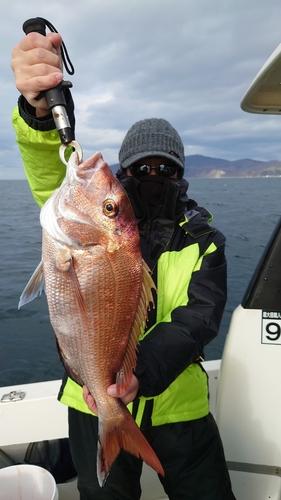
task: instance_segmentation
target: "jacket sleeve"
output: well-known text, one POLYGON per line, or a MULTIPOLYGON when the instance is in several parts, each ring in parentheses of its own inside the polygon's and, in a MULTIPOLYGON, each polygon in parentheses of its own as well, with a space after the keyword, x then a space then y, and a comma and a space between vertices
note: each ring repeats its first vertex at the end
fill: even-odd
POLYGON ((59 155, 60 139, 51 115, 43 119, 36 118, 31 108, 21 95, 18 105, 13 111, 13 124, 16 134, 16 140, 18 144, 24 167, 25 172, 31 191, 36 202, 41 207, 51 195, 55 189, 59 187, 65 175, 65 166, 60 160, 59 155))
POLYGON ((186 306, 181 306, 174 309, 171 314, 171 321, 157 323, 153 329, 143 339, 138 347, 137 362, 135 373, 139 381, 140 387, 139 395, 147 397, 153 397, 161 393, 192 363, 197 361, 204 356, 204 346, 210 342, 218 333, 219 328, 227 297, 226 274, 226 261, 224 251, 224 237, 217 231, 216 233, 219 237, 220 243, 214 252, 204 257, 200 270, 193 272, 188 291, 188 302, 186 306))

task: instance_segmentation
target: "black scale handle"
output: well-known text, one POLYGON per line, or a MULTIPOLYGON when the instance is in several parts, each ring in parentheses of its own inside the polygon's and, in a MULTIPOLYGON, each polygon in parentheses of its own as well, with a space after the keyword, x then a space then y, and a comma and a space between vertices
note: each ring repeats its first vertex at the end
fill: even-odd
MULTIPOLYGON (((47 105, 52 112, 56 127, 58 131, 60 138, 62 144, 68 144, 73 140, 73 136, 71 127, 67 113, 67 106, 63 89, 73 87, 70 81, 63 81, 55 87, 42 92, 37 96, 37 100, 45 97, 47 105)), ((36 32, 46 37, 46 23, 49 28, 52 27, 51 31, 56 31, 52 24, 44 19, 39 17, 35 18, 29 19, 23 23, 23 30, 26 35, 32 32, 36 32)), ((70 61, 71 69, 70 71, 66 66, 68 73, 72 74, 74 73, 74 69, 70 61)), ((62 52, 64 65, 66 63, 64 53, 62 52)), ((69 60, 64 44, 63 45, 65 51, 69 60)))

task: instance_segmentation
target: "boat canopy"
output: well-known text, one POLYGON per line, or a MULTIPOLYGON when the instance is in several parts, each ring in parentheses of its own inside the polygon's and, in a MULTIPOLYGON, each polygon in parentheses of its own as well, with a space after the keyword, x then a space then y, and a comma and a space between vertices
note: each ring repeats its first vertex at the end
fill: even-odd
POLYGON ((241 102, 241 109, 247 112, 262 114, 281 114, 281 43, 271 55, 262 67, 248 89, 241 102))

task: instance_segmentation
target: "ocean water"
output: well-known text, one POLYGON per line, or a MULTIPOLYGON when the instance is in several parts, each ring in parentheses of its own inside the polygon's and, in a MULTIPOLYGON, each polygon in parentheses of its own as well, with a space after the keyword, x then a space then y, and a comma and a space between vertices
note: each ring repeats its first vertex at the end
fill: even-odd
MULTIPOLYGON (((61 378, 63 370, 57 354, 54 333, 50 325, 45 294, 18 310, 18 302, 20 295, 41 257, 41 230, 39 222, 39 210, 30 193, 27 182, 23 180, 0 182, 0 203, 1 225, 0 250, 1 254, 0 269, 0 386, 22 383, 36 382, 61 378)), ((280 198, 281 178, 211 179, 195 179, 190 179, 189 196, 208 209, 214 216, 213 225, 219 228, 227 238, 226 253, 228 264, 228 299, 219 334, 217 338, 206 348, 206 359, 220 359, 232 313, 241 301, 253 272, 281 213, 280 198)))

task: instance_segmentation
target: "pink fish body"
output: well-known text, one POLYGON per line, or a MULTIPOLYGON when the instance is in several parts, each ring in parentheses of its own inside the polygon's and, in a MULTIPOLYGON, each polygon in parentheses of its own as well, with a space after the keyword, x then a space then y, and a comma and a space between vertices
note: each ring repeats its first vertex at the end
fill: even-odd
POLYGON ((148 269, 141 256, 138 230, 132 207, 124 190, 103 159, 101 154, 97 153, 84 162, 77 144, 77 151, 73 152, 68 162, 66 176, 60 188, 56 190, 42 208, 40 218, 43 229, 42 260, 21 296, 19 307, 31 300, 43 290, 44 282, 51 322, 55 332, 62 360, 69 375, 80 385, 86 385, 96 401, 99 421, 99 443, 97 463, 97 474, 100 485, 104 484, 111 467, 121 449, 141 458, 159 473, 164 474, 161 464, 121 400, 107 395, 107 387, 116 382, 119 393, 128 387, 136 361, 136 346, 144 326, 149 303, 153 301, 151 290, 154 285, 148 269))

